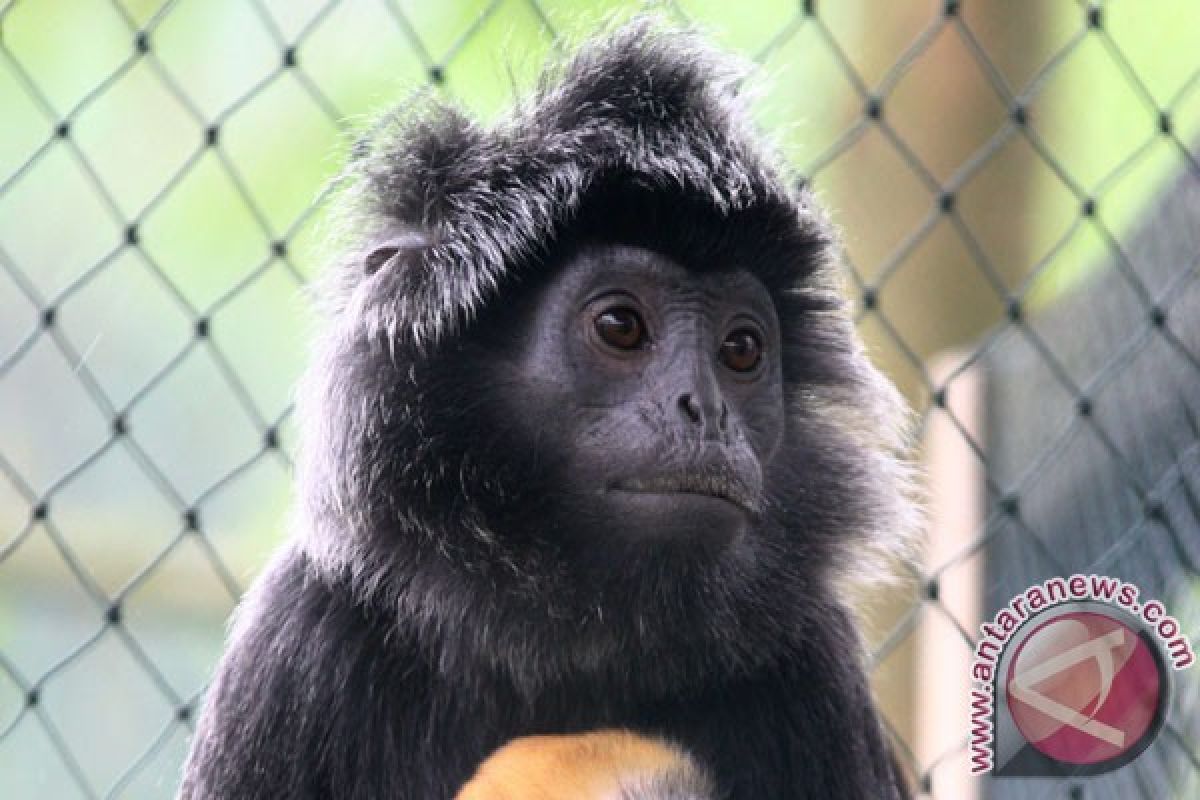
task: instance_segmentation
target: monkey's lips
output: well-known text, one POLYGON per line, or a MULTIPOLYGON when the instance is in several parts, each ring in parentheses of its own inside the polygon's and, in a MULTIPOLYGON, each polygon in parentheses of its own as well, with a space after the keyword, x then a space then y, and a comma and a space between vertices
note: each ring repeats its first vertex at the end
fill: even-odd
POLYGON ((655 474, 651 476, 624 479, 611 484, 610 489, 620 491, 651 494, 693 494, 717 499, 730 503, 751 514, 757 514, 761 509, 755 493, 727 469, 687 471, 655 474))

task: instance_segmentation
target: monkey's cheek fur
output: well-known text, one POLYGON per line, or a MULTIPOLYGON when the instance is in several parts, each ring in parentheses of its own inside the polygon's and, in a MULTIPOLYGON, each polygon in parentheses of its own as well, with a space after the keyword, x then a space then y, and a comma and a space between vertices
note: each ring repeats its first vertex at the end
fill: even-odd
POLYGON ((713 796, 710 779, 682 750, 657 740, 626 731, 614 730, 572 735, 548 735, 517 738, 491 755, 456 796, 456 800, 706 800, 713 796))

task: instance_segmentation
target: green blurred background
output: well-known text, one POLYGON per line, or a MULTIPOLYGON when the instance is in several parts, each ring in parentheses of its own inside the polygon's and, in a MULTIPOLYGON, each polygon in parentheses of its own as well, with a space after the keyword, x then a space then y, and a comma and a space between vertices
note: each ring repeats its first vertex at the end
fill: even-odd
MULTIPOLYGON (((1166 185, 1189 167, 1184 147, 1200 139, 1200 2, 1120 0, 1094 7, 1064 0, 946 2, 671 2, 287 0, 29 0, 0 3, 0 797, 169 797, 191 730, 188 715, 220 650, 225 622, 239 593, 285 534, 293 435, 289 401, 313 319, 303 287, 328 255, 319 198, 355 135, 378 110, 428 86, 488 119, 502 113, 557 49, 606 20, 649 9, 703 26, 718 44, 760 63, 758 119, 816 188, 844 230, 849 282, 872 353, 920 410, 930 406, 929 357, 1005 324, 1009 299, 1043 307, 1079 285, 1166 185)), ((910 661, 901 650, 877 675, 889 719, 902 736, 911 733, 910 661)))

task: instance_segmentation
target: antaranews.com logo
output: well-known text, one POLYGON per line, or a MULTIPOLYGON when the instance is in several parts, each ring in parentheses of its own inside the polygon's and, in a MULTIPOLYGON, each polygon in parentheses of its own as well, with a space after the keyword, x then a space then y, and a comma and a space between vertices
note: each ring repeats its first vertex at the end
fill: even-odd
POLYGON ((972 775, 990 771, 1003 776, 1039 776, 1092 775, 1108 772, 1129 763, 1147 748, 1161 729, 1169 703, 1172 672, 1191 667, 1196 660, 1189 639, 1159 601, 1140 602, 1137 586, 1111 576, 1075 574, 1067 578, 1056 577, 1027 588, 982 626, 972 663, 970 754, 972 775))

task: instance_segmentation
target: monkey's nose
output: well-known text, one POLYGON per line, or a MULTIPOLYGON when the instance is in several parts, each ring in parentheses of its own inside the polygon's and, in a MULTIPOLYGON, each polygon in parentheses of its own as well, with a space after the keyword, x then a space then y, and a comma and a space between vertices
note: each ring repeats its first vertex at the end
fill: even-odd
POLYGON ((697 392, 685 392, 678 398, 678 405, 685 419, 694 424, 702 426, 707 433, 722 434, 725 430, 728 413, 727 407, 723 400, 717 397, 711 398, 702 398, 697 392))

